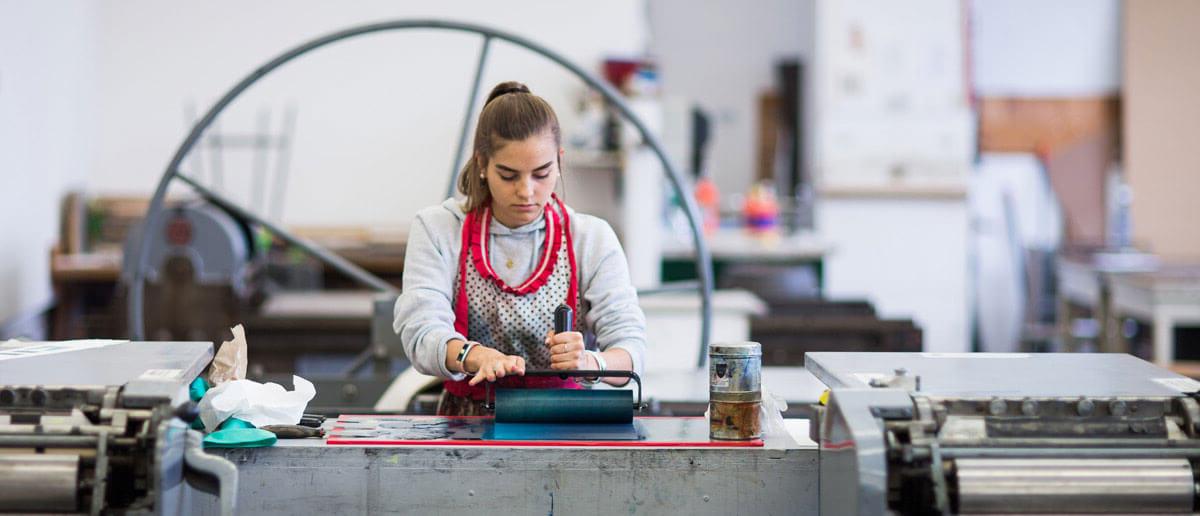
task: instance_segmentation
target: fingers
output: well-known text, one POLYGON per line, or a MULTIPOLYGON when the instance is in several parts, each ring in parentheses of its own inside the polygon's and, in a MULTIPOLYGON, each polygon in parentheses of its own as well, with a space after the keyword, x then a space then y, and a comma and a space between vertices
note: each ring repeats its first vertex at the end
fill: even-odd
POLYGON ((552 355, 555 355, 581 352, 585 347, 582 341, 575 342, 573 341, 562 344, 556 344, 550 347, 550 351, 552 355))
POLYGON ((468 383, 473 386, 478 384, 484 381, 493 382, 510 374, 523 375, 525 371, 525 362, 523 358, 518 356, 502 356, 488 361, 481 365, 480 369, 468 383))
POLYGON ((479 369, 471 379, 468 385, 476 385, 484 381, 494 382, 496 378, 494 371, 494 361, 489 361, 482 364, 479 369))
POLYGON ((582 332, 567 332, 555 333, 551 332, 547 337, 546 342, 551 352, 550 368, 554 370, 569 370, 582 368, 584 364, 583 353, 585 347, 582 332))
POLYGON ((551 355, 551 364, 563 362, 576 363, 582 355, 582 350, 551 355))
POLYGON ((553 355, 552 354, 550 368, 554 370, 564 370, 581 369, 584 365, 583 355, 582 351, 575 351, 571 352, 553 355))
POLYGON ((523 375, 525 370, 525 362, 523 358, 518 356, 510 356, 507 368, 508 373, 512 374, 523 375))
POLYGON ((583 343, 583 333, 573 331, 569 332, 556 333, 550 332, 547 338, 547 341, 551 346, 561 344, 565 344, 574 342, 583 343))

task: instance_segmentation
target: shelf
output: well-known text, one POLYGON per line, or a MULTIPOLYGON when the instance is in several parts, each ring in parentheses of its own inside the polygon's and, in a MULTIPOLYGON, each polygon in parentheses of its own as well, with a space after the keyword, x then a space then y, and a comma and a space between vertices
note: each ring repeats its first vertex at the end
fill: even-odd
POLYGON ((832 199, 915 199, 938 200, 966 200, 967 190, 964 185, 900 185, 892 186, 884 185, 872 186, 842 185, 840 186, 823 186, 818 189, 817 194, 819 198, 832 199))

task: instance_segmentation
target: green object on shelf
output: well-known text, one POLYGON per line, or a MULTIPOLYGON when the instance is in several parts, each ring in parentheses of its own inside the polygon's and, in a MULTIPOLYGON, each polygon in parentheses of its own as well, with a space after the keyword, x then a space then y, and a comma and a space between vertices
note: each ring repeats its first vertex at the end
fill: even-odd
POLYGON ((268 431, 256 428, 242 428, 237 427, 221 429, 204 437, 203 442, 204 448, 244 448, 265 447, 273 445, 277 440, 276 434, 268 431))

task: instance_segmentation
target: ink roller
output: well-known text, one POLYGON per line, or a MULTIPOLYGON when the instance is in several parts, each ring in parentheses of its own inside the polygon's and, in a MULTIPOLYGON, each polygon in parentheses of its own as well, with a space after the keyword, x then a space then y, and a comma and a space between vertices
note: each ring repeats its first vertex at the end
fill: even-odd
MULTIPOLYGON (((641 405, 641 379, 632 371, 573 370, 569 371, 547 370, 529 370, 524 375, 529 377, 589 378, 606 377, 623 377, 635 380, 638 392, 636 403, 631 389, 567 389, 561 388, 533 389, 496 389, 493 397, 490 392, 487 398, 495 416, 493 429, 484 438, 503 439, 549 440, 637 440, 639 435, 634 424, 634 413, 641 405)), ((554 312, 554 333, 572 331, 573 311, 567 305, 559 305, 554 312)))

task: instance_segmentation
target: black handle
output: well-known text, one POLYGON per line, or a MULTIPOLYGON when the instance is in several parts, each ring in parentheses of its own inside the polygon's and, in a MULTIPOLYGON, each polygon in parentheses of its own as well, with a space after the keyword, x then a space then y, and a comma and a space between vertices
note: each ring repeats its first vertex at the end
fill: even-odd
POLYGON ((267 425, 260 428, 276 435, 277 438, 286 439, 295 439, 313 437, 324 437, 326 431, 321 428, 316 428, 300 425, 267 425))
POLYGON ((554 332, 557 333, 568 332, 573 331, 573 310, 568 306, 564 304, 560 304, 554 311, 554 332))
MULTIPOLYGON (((523 376, 548 377, 558 377, 564 380, 571 377, 595 378, 600 377, 617 377, 633 379, 637 386, 637 400, 633 405, 634 410, 639 412, 643 409, 642 400, 642 387, 640 376, 633 371, 615 370, 610 371, 592 370, 530 370, 525 372, 523 376)), ((494 410, 495 406, 492 388, 492 382, 485 382, 485 394, 484 407, 488 410, 494 410)))
POLYGON ((199 408, 197 403, 189 400, 174 408, 173 415, 186 423, 190 424, 194 421, 199 418, 200 414, 199 408))

